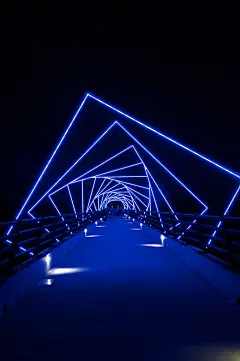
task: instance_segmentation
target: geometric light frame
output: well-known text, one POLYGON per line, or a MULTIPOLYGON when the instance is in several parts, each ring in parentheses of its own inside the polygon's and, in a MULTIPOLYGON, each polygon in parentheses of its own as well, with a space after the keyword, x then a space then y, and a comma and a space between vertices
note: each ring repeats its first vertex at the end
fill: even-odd
MULTIPOLYGON (((38 178, 36 182, 32 188, 15 218, 15 220, 19 219, 22 213, 29 201, 37 187, 60 147, 77 117, 80 112, 88 99, 92 99, 110 109, 147 129, 161 137, 193 154, 225 172, 236 178, 240 180, 240 175, 236 172, 234 172, 226 167, 223 166, 199 153, 180 143, 151 127, 141 122, 127 114, 107 103, 103 101, 99 98, 90 93, 86 93, 78 109, 73 118, 70 122, 67 128, 54 150, 48 161, 44 167, 38 178)), ((228 213, 233 203, 236 199, 239 194, 240 188, 239 183, 237 189, 226 208, 224 214, 225 215, 228 213)), ((11 232, 13 226, 8 229, 7 235, 11 232)), ((221 224, 217 227, 218 229, 221 224)))

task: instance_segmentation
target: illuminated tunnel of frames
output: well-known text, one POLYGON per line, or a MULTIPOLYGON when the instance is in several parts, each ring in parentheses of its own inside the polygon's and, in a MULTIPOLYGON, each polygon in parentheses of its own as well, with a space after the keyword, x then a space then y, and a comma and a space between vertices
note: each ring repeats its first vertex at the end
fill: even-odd
MULTIPOLYGON (((173 203, 175 198, 172 194, 181 194, 182 200, 182 205, 188 207, 188 212, 201 215, 207 214, 209 207, 204 197, 186 183, 184 176, 174 171, 162 159, 161 154, 155 154, 143 141, 138 138, 138 132, 134 133, 128 129, 134 125, 151 134, 153 139, 164 139, 167 143, 166 150, 169 145, 183 151, 201 161, 206 167, 210 167, 229 177, 234 184, 234 189, 231 193, 230 199, 224 201, 224 206, 221 213, 227 215, 230 211, 239 194, 240 175, 164 134, 125 113, 91 94, 87 93, 43 169, 16 216, 16 220, 27 215, 32 218, 51 214, 60 215, 71 212, 75 213, 102 210, 113 201, 120 201, 125 209, 164 212, 184 212, 173 203), (90 100, 110 110, 114 115, 114 119, 111 123, 78 158, 73 161, 60 176, 55 179, 39 197, 39 187, 42 183, 47 173, 54 165, 55 160, 60 148, 71 134, 71 129, 74 123, 81 120, 81 113, 90 100), (71 174, 87 157, 93 159, 92 154, 96 146, 103 142, 112 134, 113 130, 122 133, 115 141, 121 143, 123 134, 127 137, 129 145, 118 152, 97 162, 92 168, 71 178, 71 174), (129 121, 129 127, 123 125, 123 121, 117 120, 118 116, 129 121), (114 162, 117 158, 121 166, 115 167, 114 162), (129 160, 135 158, 134 162, 126 162, 126 155, 129 160), (152 164, 156 166, 152 171, 152 164)), ((176 222, 175 227, 179 227, 178 216, 174 215, 176 222)), ((7 234, 12 233, 13 225, 8 230, 7 234)), ((217 222, 217 228, 221 227, 221 222, 217 222)), ((188 229, 197 221, 193 220, 188 229)), ((158 221, 161 222, 161 216, 158 221)), ((216 231, 212 236, 216 235, 216 231)))

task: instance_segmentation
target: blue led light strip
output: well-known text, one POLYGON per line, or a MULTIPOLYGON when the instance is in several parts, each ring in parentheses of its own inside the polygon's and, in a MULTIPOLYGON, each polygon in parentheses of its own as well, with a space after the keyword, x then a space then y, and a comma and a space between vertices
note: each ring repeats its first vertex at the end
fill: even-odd
POLYGON ((108 204, 113 201, 120 201, 126 209, 127 207, 128 209, 128 206, 126 202, 120 197, 112 197, 108 199, 106 203, 106 208, 108 204))
MULTIPOLYGON (((155 180, 147 167, 143 161, 140 155, 136 149, 134 145, 133 148, 140 160, 143 164, 146 170, 146 174, 150 176, 157 188, 159 192, 170 209, 173 214, 174 212, 169 202, 163 193, 159 186, 155 180)), ((178 221, 178 218, 175 214, 175 217, 178 221)), ((150 183, 149 177, 148 179, 149 183, 150 183)))
POLYGON ((205 207, 207 206, 190 190, 183 182, 182 182, 165 166, 144 146, 127 130, 118 122, 115 122, 136 142, 142 149, 143 149, 164 169, 180 184, 197 200, 205 207))
MULTIPOLYGON (((108 189, 99 193, 98 196, 99 197, 103 194, 104 194, 112 190, 112 189, 116 190, 116 187, 120 186, 119 185, 117 182, 115 185, 108 189)), ((124 188, 123 186, 122 188, 124 188)))
POLYGON ((147 212, 149 208, 150 212, 151 214, 151 207, 152 209, 151 204, 151 188, 149 185, 149 202, 147 208, 147 212))
MULTIPOLYGON (((116 188, 114 191, 110 192, 110 194, 115 193, 117 193, 126 199, 126 196, 125 195, 123 196, 122 192, 118 192, 120 191, 116 192, 116 188)), ((108 196, 109 190, 105 192, 107 193, 104 199, 106 199, 108 196)), ((102 201, 102 202, 106 202, 104 201, 106 200, 102 201)), ((118 183, 120 183, 119 181, 118 183)), ((129 191, 128 192, 129 194, 129 191)))
MULTIPOLYGON (((134 195, 135 192, 140 194, 141 196, 142 194, 136 191, 130 187, 125 185, 126 182, 121 182, 123 181, 114 180, 117 182, 124 185, 127 190, 131 195, 131 196, 133 199, 132 194, 133 192, 134 196, 136 196, 143 205, 144 203, 144 206, 146 206, 145 203, 142 202, 136 195, 135 193, 134 195), (129 191, 132 190, 132 192, 129 191)), ((148 197, 144 197, 147 198, 148 200, 148 197)))
POLYGON ((89 170, 80 176, 71 181, 70 183, 76 182, 83 177, 90 173, 98 168, 114 159, 120 155, 133 148, 132 144, 131 146, 128 147, 121 151, 117 153, 113 156, 104 161, 93 168, 89 170))
MULTIPOLYGON (((166 198, 155 180, 146 166, 142 159, 140 155, 134 146, 133 145, 134 150, 139 158, 140 160, 143 164, 145 168, 147 176, 148 176, 149 186, 151 186, 151 185, 150 180, 148 175, 150 175, 150 176, 154 182, 157 187, 158 190, 165 201, 173 214, 174 212, 170 204, 166 198)), ((159 209, 158 209, 156 200, 153 192, 153 188, 151 187, 151 191, 152 191, 155 203, 156 208, 158 212, 159 212, 159 209)), ((164 229, 164 226, 162 222, 162 220, 159 213, 159 216, 160 222, 164 229)), ((150 205, 150 195, 149 197, 149 207, 150 205)), ((175 214, 175 217, 178 221, 178 218, 175 214)), ((149 188, 150 190, 150 187, 149 188)), ((148 211, 148 208, 147 209, 148 211)))
POLYGON ((127 189, 129 189, 129 192, 135 196, 133 197, 136 197, 140 203, 142 203, 147 209, 147 206, 136 194, 132 193, 132 192, 126 185, 127 189))
MULTIPOLYGON (((139 185, 127 182, 123 182, 115 179, 114 178, 110 179, 109 177, 101 177, 101 176, 97 178, 103 178, 105 182, 106 179, 110 180, 109 181, 109 182, 101 191, 102 193, 110 184, 110 183, 114 181, 121 184, 131 184, 133 186, 139 187, 137 186, 139 185)), ((51 193, 50 194, 51 197, 54 193, 55 194, 66 187, 68 186, 66 185, 64 185, 64 186, 51 193)), ((101 187, 102 189, 102 184, 94 198, 95 199, 100 195, 100 189, 101 187)), ((94 178, 94 176, 91 177, 82 179, 81 181, 84 180, 86 180, 94 178)), ((140 186, 140 187, 145 189, 149 189, 150 188, 140 186)), ((91 207, 91 203, 89 207, 90 209, 91 207)), ((115 187, 118 185, 116 184, 114 187, 115 187)), ((135 191, 134 188, 133 191, 135 191)), ((146 176, 145 178, 147 178, 146 176)), ((103 184, 104 182, 102 183, 103 184)))
MULTIPOLYGON (((61 180, 67 175, 70 170, 74 168, 81 159, 98 143, 115 124, 115 122, 114 122, 89 148, 87 150, 68 170, 59 178, 57 182, 52 185, 44 195, 31 207, 30 211, 32 211, 41 200, 58 184, 60 180, 61 180)), ((74 183, 78 181, 78 180, 81 181, 80 177, 81 178, 96 169, 110 161, 132 148, 132 145, 131 145, 113 156, 109 158, 95 167, 68 183, 57 190, 51 193, 51 195, 62 189, 68 184, 74 183)), ((84 178, 87 179, 89 178, 84 178)))
MULTIPOLYGON (((34 217, 30 212, 27 213, 34 219, 36 219, 35 215, 34 217)), ((46 227, 45 230, 47 233, 51 233, 50 232, 46 227)), ((55 238, 55 240, 59 243, 60 242, 59 239, 55 238)), ((39 220, 38 223, 40 223, 39 220)), ((34 255, 33 253, 32 255, 34 255)))
POLYGON ((99 174, 96 175, 96 177, 102 176, 107 174, 115 172, 121 170, 123 170, 137 166, 142 165, 141 163, 135 163, 137 164, 132 164, 128 166, 120 167, 122 168, 115 169, 111 171, 106 172, 99 174))
MULTIPOLYGON (((137 151, 136 152, 136 148, 134 146, 130 146, 130 147, 126 149, 121 152, 120 153, 124 152, 125 151, 131 147, 133 147, 136 153, 139 157, 141 161, 142 161, 142 160, 137 151)), ((149 188, 149 196, 150 200, 149 203, 151 202, 151 193, 149 188)), ((114 157, 115 157, 119 155, 119 152, 116 156, 115 154, 114 157)), ((109 159, 104 162, 102 163, 107 163, 105 162, 109 161, 109 159)), ((98 164, 98 166, 94 168, 95 169, 100 166, 98 164)), ((137 141, 134 137, 132 138, 136 141, 137 141)), ((92 171, 93 169, 92 170, 88 171, 88 173, 92 171)), ((151 204, 148 205, 150 205, 150 211, 151 209, 151 204)), ((129 132, 128 134, 131 136, 129 132)), ((119 125, 118 121, 117 124, 119 125)), ((109 158, 112 159, 113 157, 109 158)), ((146 148, 145 151, 147 151, 146 148)), ((85 172, 84 176, 86 174, 85 172)), ((80 178, 79 176, 78 179, 80 178)))
POLYGON ((84 213, 84 189, 83 184, 84 180, 82 180, 82 200, 81 198, 82 206, 82 213, 84 213))
POLYGON ((160 213, 156 200, 153 190, 152 186, 151 189, 151 191, 154 201, 156 209, 158 213, 158 218, 159 216, 160 223, 164 229, 164 226, 162 220, 160 216, 160 213))
MULTIPOLYGON (((149 175, 153 181, 157 188, 159 192, 163 198, 166 203, 173 214, 175 213, 169 202, 165 196, 157 183, 150 172, 148 168, 147 167, 147 171, 149 175)), ((177 221, 178 219, 178 218, 175 214, 174 216, 176 219, 177 221)))
MULTIPOLYGON (((105 199, 111 195, 112 194, 122 196, 123 196, 125 195, 121 192, 117 191, 114 191, 110 192, 106 192, 104 195, 103 199, 105 199)), ((127 198, 126 195, 125 198, 127 198)))
MULTIPOLYGON (((134 200, 131 194, 128 189, 124 186, 124 188, 128 191, 126 192, 130 195, 128 196, 123 195, 125 196, 123 196, 126 201, 129 202, 129 203, 132 207, 134 210, 134 203, 135 205, 134 200), (132 205, 131 203, 132 201, 132 205)), ((122 193, 121 194, 122 196, 122 193)))
MULTIPOLYGON (((228 213, 230 209, 234 203, 234 201, 235 201, 238 194, 240 190, 240 185, 239 185, 233 196, 226 209, 224 213, 224 215, 225 217, 228 213)), ((219 223, 218 223, 216 228, 218 229, 221 226, 222 222, 223 221, 219 221, 219 223)), ((217 230, 215 230, 212 235, 212 237, 216 237, 215 236, 217 232, 217 230)), ((212 241, 212 240, 211 238, 208 242, 208 245, 210 245, 212 241)))
POLYGON ((74 213, 76 216, 77 218, 75 206, 73 200, 69 185, 67 185, 67 187, 68 191, 72 206, 74 213))
POLYGON ((104 178, 103 181, 100 186, 96 194, 98 194, 102 188, 102 187, 106 180, 106 178, 104 178))
POLYGON ((123 196, 122 194, 117 192, 113 192, 106 196, 106 199, 105 197, 103 204, 104 202, 104 204, 108 202, 109 204, 109 199, 112 199, 113 197, 117 198, 116 197, 125 201, 126 202, 130 201, 126 198, 128 197, 123 196))
MULTIPOLYGON (((134 147, 131 144, 130 146, 124 149, 120 152, 109 158, 95 167, 68 183, 67 184, 75 183, 78 180, 82 181, 81 180, 82 177, 103 165, 127 151, 134 147)), ((49 189, 45 194, 45 195, 40 198, 32 207, 30 210, 31 211, 35 208, 38 203, 49 193, 49 191, 53 189, 57 184, 78 162, 79 161, 84 157, 82 155, 74 164, 74 165, 69 168, 59 179, 53 186, 49 188, 49 189)), ((89 149, 83 154, 87 154, 93 146, 94 145, 100 140, 101 137, 102 140, 103 134, 89 149)), ((105 135, 117 122, 114 122, 108 129, 104 134, 105 135)), ((51 195, 64 188, 67 185, 62 186, 62 187, 51 193, 51 195)))
POLYGON ((149 126, 148 126, 123 112, 101 100, 95 96, 89 93, 88 92, 88 96, 93 99, 111 109, 122 115, 127 118, 137 123, 147 129, 164 138, 171 142, 188 151, 193 154, 210 163, 228 173, 240 179, 240 175, 235 172, 232 171, 227 168, 222 166, 206 157, 197 152, 182 144, 178 142, 149 126))
MULTIPOLYGON (((127 188, 127 189, 131 189, 133 192, 138 194, 148 199, 149 199, 149 198, 145 196, 141 193, 137 191, 128 185, 127 188)), ((127 186, 125 185, 130 183, 122 181, 121 181, 114 179, 114 181, 115 181, 119 184, 121 184, 125 186, 127 186)))
POLYGON ((91 191, 90 196, 89 198, 87 207, 86 212, 88 212, 90 203, 92 196, 93 191, 95 186, 96 180, 96 178, 94 178, 94 180, 91 191))
MULTIPOLYGON (((189 230, 193 225, 194 224, 195 224, 197 220, 195 219, 187 228, 186 230, 189 230)), ((207 211, 208 207, 207 207, 199 214, 202 215, 207 211)), ((182 232, 182 234, 177 238, 178 240, 182 238, 182 237, 185 233, 186 232, 182 232)), ((172 230, 175 226, 176 227, 180 225, 178 224, 173 227, 172 226, 172 230)))
MULTIPOLYGON (((128 186, 129 190, 130 189, 135 193, 142 196, 144 198, 148 199, 149 201, 149 197, 146 196, 132 188, 128 186)), ((126 182, 120 182, 124 184, 126 182)))
MULTIPOLYGON (((67 187, 69 195, 72 205, 72 207, 76 217, 77 218, 76 210, 75 207, 72 196, 69 185, 67 185, 67 187)), ((78 221, 78 227, 80 225, 78 221)))
MULTIPOLYGON (((66 187, 68 185, 77 183, 81 182, 82 179, 79 180, 74 182, 72 182, 72 181, 68 183, 57 189, 51 193, 49 194, 51 195, 55 194, 66 187)), ((129 183, 131 182, 124 181, 124 183, 134 186, 138 188, 140 188, 145 189, 149 191, 149 187, 142 186, 134 183, 129 183)), ((100 176, 97 178, 103 178, 103 184, 107 178, 109 180, 114 180, 109 177, 104 177, 100 176)), ((83 180, 87 180, 95 177, 93 176, 87 178, 83 178, 83 180)), ((101 188, 100 186, 99 190, 99 192, 101 188)))
MULTIPOLYGON (((51 156, 40 175, 36 182, 25 201, 22 206, 20 210, 15 219, 17 220, 20 216, 35 190, 43 176, 53 159, 55 155, 62 143, 67 134, 68 133, 76 118, 83 106, 89 94, 86 94, 82 102, 74 116, 65 132, 60 140, 51 156)), ((13 227, 14 226, 11 226, 7 233, 7 235, 10 233, 13 227)))
MULTIPOLYGON (((136 152, 140 159, 142 161, 141 158, 136 150, 135 146, 134 148, 135 152, 136 152)), ((124 167, 120 168, 122 169, 126 168, 124 167)), ((142 163, 143 163, 144 162, 142 162, 142 163)), ((98 166, 97 165, 97 167, 98 167, 98 166)), ((96 168, 96 167, 95 166, 95 168, 96 168)), ((90 169, 90 171, 91 171, 91 170, 90 169)), ((105 174, 105 173, 104 172, 104 174, 105 174)))
MULTIPOLYGON (((60 217, 61 215, 62 220, 65 221, 65 220, 58 208, 53 200, 50 195, 48 197, 54 207, 57 212, 60 217)), ((65 224, 66 227, 69 231, 70 233, 70 229, 68 225, 68 224, 65 224)))
MULTIPOLYGON (((115 190, 111 191, 109 190, 102 193, 103 194, 98 195, 98 200, 101 196, 102 198, 101 204, 105 198, 109 193, 113 192, 117 192, 122 194, 124 192, 118 192, 123 189, 125 188, 123 187, 121 188, 113 189, 115 190)), ((119 186, 118 184, 115 186, 119 186)))
POLYGON ((149 190, 149 187, 141 186, 137 184, 132 183, 125 181, 123 182, 122 183, 134 186, 138 188, 140 188, 144 189, 149 190))
MULTIPOLYGON (((124 182, 122 182, 118 180, 112 179, 100 192, 100 188, 102 188, 102 184, 95 196, 93 202, 92 200, 92 204, 95 199, 100 197, 101 195, 109 193, 109 191, 115 188, 120 184, 123 184, 124 186, 127 190, 128 194, 129 192, 132 198, 132 196, 130 192, 129 191, 127 186, 127 188, 125 187, 124 182), (110 184, 113 180, 114 181, 118 183, 116 184, 110 188, 107 189, 107 188, 110 184)), ((106 202, 106 198, 102 198, 101 204, 100 207, 101 209, 102 205, 102 204, 106 202)), ((148 199, 148 197, 146 197, 139 192, 133 189, 133 192, 136 192, 144 197, 148 199)), ((91 207, 91 203, 89 207, 90 209, 91 207)), ((147 189, 149 188, 143 187, 147 189)), ((134 201, 133 199, 133 203, 134 205, 134 201)), ((93 176, 96 177, 98 176, 93 176)), ((104 180, 106 179, 105 177, 104 180)), ((129 188, 131 189, 130 186, 129 188)), ((135 185, 134 183, 133 185, 135 185)))
MULTIPOLYGON (((104 192, 100 194, 99 194, 97 198, 99 199, 100 196, 101 198, 101 196, 110 192, 110 190, 108 190, 104 192)), ((114 192, 125 189, 125 187, 121 187, 121 188, 114 189, 113 192, 114 192)), ((111 188, 113 188, 117 186, 119 186, 119 184, 117 184, 113 187, 111 188)), ((121 194, 125 192, 120 192, 121 194)))
POLYGON ((116 175, 117 176, 112 177, 114 176, 109 176, 109 178, 148 178, 146 176, 130 175, 132 176, 128 175, 124 176, 116 175))
MULTIPOLYGON (((154 201, 156 209, 157 210, 160 223, 164 229, 164 226, 161 218, 160 215, 159 209, 157 204, 156 199, 154 194, 153 189, 151 185, 151 183, 149 177, 148 175, 148 178, 149 184, 151 191, 154 201)), ((147 167, 146 169, 146 175, 147 173, 147 167)), ((151 209, 150 207, 150 211, 151 213, 151 209)))
MULTIPOLYGON (((142 162, 138 163, 127 166, 112 170, 112 171, 107 172, 100 174, 95 175, 94 177, 99 178, 99 177, 104 175, 107 174, 121 170, 123 170, 140 165, 142 165, 142 162)), ((92 204, 95 200, 100 194, 99 191, 98 191, 92 202, 88 205, 88 209, 90 208, 92 204)), ((102 190, 102 191, 108 187, 112 181, 111 179, 110 181, 102 190)), ((92 169, 86 173, 85 172, 82 176, 87 174, 88 173, 89 173, 94 169, 92 169)), ((55 193, 65 187, 61 187, 61 188, 52 193, 52 194, 55 193)), ((82 181, 81 177, 77 177, 78 181, 82 181)), ((128 149, 129 149, 133 146, 131 146, 124 150, 125 151, 128 149)), ((108 158, 104 163, 108 162, 109 160, 108 158)), ((99 167, 99 165, 95 167, 93 168, 95 169, 99 167)), ((71 182, 67 184, 67 186, 73 182, 72 180, 71 182)), ((78 182, 75 179, 74 183, 78 182)), ((118 154, 114 156, 115 157, 119 155, 119 153, 118 154)), ((113 188, 117 186, 116 184, 115 186, 111 188, 113 188)), ((133 176, 136 177, 141 177, 139 176, 133 176)), ((120 152, 120 153, 124 153, 122 152, 124 151, 120 152)), ((113 159, 113 157, 110 158, 111 159, 113 159)), ((95 202, 94 205, 95 207, 95 202)), ((110 177, 109 178, 110 180, 110 177)), ((83 197, 83 194, 82 195, 83 197)))
POLYGON ((106 195, 103 201, 101 206, 105 205, 105 206, 114 199, 116 200, 120 200, 124 204, 125 201, 126 203, 126 198, 121 195, 121 193, 115 192, 110 192, 110 193, 106 195))
POLYGON ((115 124, 115 122, 96 140, 86 151, 85 151, 65 173, 55 182, 41 198, 31 207, 30 211, 34 208, 35 208, 38 203, 45 197, 46 197, 51 190, 70 172, 79 162, 79 161, 85 157, 85 155, 89 153, 91 149, 93 149, 100 140, 110 131, 115 124))
POLYGON ((102 189, 102 191, 108 187, 112 182, 112 180, 110 180, 110 181, 103 189, 102 186, 104 183, 106 179, 105 177, 104 180, 99 188, 99 189, 95 196, 90 204, 89 208, 90 206, 91 208, 92 203, 94 202, 98 195, 101 189, 102 189))
MULTIPOLYGON (((135 190, 128 186, 124 184, 124 181, 123 183, 126 188, 132 195, 138 199, 139 199, 139 200, 145 207, 145 202, 144 204, 141 200, 136 194, 135 190)), ((147 198, 148 201, 150 199, 148 197, 144 197, 147 198)), ((142 195, 141 193, 140 195, 142 195)))
POLYGON ((97 210, 97 208, 95 204, 95 201, 92 202, 94 203, 92 203, 95 209, 96 212, 97 210))
POLYGON ((129 193, 129 194, 131 197, 133 208, 134 210, 135 208, 136 206, 139 211, 140 209, 137 203, 133 197, 132 193, 129 188, 129 187, 124 184, 124 185, 126 189, 129 193))

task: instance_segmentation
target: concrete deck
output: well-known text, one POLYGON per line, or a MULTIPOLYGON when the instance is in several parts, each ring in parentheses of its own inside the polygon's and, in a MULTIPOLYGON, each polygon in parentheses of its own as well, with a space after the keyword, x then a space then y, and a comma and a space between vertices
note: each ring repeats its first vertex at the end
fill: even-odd
POLYGON ((116 217, 92 229, 86 238, 81 237, 75 247, 57 262, 45 278, 53 280, 51 285, 34 284, 28 291, 0 320, 1 346, 2 360, 125 360, 129 359, 134 360, 202 360, 204 351, 210 347, 214 351, 219 352, 217 360, 232 360, 223 350, 229 347, 235 350, 238 345, 240 350, 240 307, 232 302, 229 296, 215 287, 192 266, 181 257, 179 253, 168 247, 146 247, 141 244, 160 244, 159 232, 139 230, 139 223, 127 221, 116 217), (58 272, 76 272, 55 275, 51 274, 54 269, 58 272))

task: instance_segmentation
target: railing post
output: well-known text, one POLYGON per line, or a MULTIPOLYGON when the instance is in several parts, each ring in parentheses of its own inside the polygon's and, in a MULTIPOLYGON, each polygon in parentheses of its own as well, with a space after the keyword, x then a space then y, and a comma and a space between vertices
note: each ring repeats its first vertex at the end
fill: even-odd
POLYGON ((16 263, 15 261, 16 257, 16 254, 19 252, 18 245, 17 245, 19 240, 20 234, 20 228, 21 220, 18 220, 16 225, 15 226, 15 233, 16 237, 14 237, 11 241, 12 243, 9 250, 9 257, 11 270, 15 267, 16 263))
POLYGON ((213 232, 210 236, 208 240, 206 241, 205 246, 206 250, 208 249, 209 245, 210 244, 208 244, 210 240, 213 241, 214 241, 215 236, 219 227, 220 226, 218 226, 220 222, 222 223, 224 216, 225 215, 221 215, 220 217, 219 215, 219 220, 216 225, 213 232))

